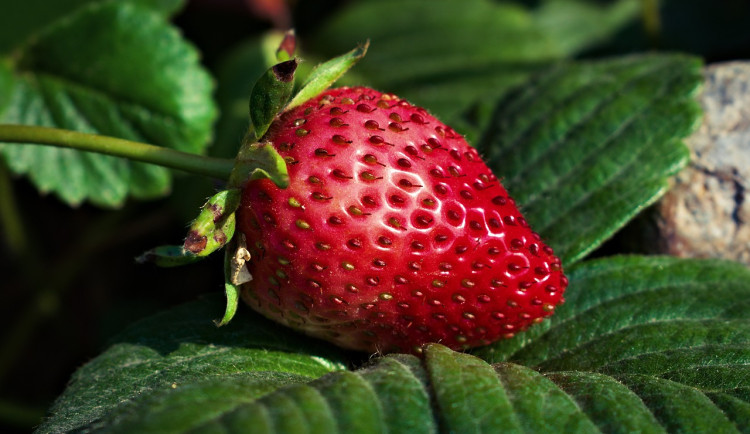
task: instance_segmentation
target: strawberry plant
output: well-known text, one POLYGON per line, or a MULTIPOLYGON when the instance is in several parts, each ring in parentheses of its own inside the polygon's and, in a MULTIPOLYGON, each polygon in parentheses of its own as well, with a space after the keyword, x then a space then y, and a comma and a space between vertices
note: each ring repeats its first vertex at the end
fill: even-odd
MULTIPOLYGON (((12 314, 0 361, 0 385, 22 389, 43 374, 5 375, 21 365, 15 358, 68 290, 80 302, 74 275, 99 276, 150 309, 118 309, 110 302, 102 317, 122 312, 129 325, 111 334, 98 353, 74 360, 75 371, 42 417, 0 395, 0 416, 11 422, 31 419, 39 432, 97 431, 326 432, 746 432, 750 426, 748 382, 750 270, 734 262, 633 254, 612 237, 669 189, 671 179, 691 157, 683 141, 699 124, 703 60, 694 55, 664 52, 618 55, 616 42, 644 13, 647 35, 654 36, 655 2, 550 0, 525 4, 487 1, 366 1, 330 6, 321 18, 301 1, 293 15, 276 15, 275 22, 298 21, 299 35, 270 30, 228 50, 216 50, 207 40, 191 39, 191 11, 201 17, 201 2, 69 0, 42 14, 16 6, 24 31, 0 33, 0 190, 7 261, 39 289, 29 308, 12 314), (44 249, 29 248, 30 230, 55 231, 48 244, 65 266, 42 267, 44 249), (102 237, 131 260, 123 270, 97 246, 102 237), (164 226, 154 226, 154 202, 171 213, 164 226), (148 231, 129 242, 141 226, 126 226, 143 215, 148 231), (51 196, 32 199, 34 189, 51 196)), ((7 306, 20 286, 11 278, 7 306)), ((80 309, 72 302, 57 308, 62 312, 80 309)), ((268 13, 284 14, 281 1, 268 13)))

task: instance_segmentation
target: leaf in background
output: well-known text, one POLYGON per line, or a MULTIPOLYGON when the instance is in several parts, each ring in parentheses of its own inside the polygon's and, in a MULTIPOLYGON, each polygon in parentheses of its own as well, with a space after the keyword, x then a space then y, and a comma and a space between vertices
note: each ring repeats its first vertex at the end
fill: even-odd
POLYGON ((137 417, 156 423, 163 408, 179 403, 184 416, 199 420, 214 411, 221 412, 238 401, 247 402, 282 385, 307 381, 344 368, 342 352, 322 342, 305 337, 262 318, 246 309, 240 309, 232 322, 220 329, 211 321, 224 311, 224 299, 219 293, 136 323, 116 338, 113 345, 97 358, 78 370, 65 392, 50 409, 54 416, 40 427, 40 432, 62 432, 84 427, 111 413, 113 418, 137 417), (220 402, 211 403, 214 398, 220 402))
POLYGON ((219 295, 143 321, 118 338, 115 345, 77 372, 71 384, 52 409, 52 416, 41 428, 41 432, 97 428, 123 432, 176 431, 244 432, 250 429, 272 433, 306 432, 335 433, 366 432, 652 432, 728 432, 746 428, 750 410, 750 321, 745 317, 750 304, 750 270, 738 264, 659 257, 620 257, 579 264, 571 269, 567 301, 553 318, 514 338, 474 352, 495 366, 473 355, 458 353, 436 344, 426 347, 424 360, 408 355, 388 355, 353 371, 343 371, 344 355, 328 344, 298 335, 243 311, 227 327, 217 331, 207 320, 221 310, 219 295))
POLYGON ((620 0, 609 6, 604 6, 573 0, 564 2, 575 6, 575 13, 567 13, 558 20, 542 7, 538 12, 509 2, 496 2, 485 0, 457 0, 434 2, 419 0, 390 0, 354 3, 318 30, 312 49, 329 57, 356 44, 371 39, 371 50, 356 69, 366 83, 384 91, 395 93, 425 107, 448 123, 478 99, 490 99, 498 96, 532 72, 589 47, 615 31, 634 17, 638 10, 638 4, 632 0, 620 0))
MULTIPOLYGON (((0 54, 8 53, 20 45, 35 33, 59 19, 88 4, 119 1, 124 0, 25 0, 3 2, 3 12, 0 16, 0 54)), ((187 0, 126 0, 129 2, 147 7, 166 16, 174 14, 184 6, 187 0)))
POLYGON ((698 59, 675 55, 637 56, 580 64, 563 65, 529 80, 500 101, 478 146, 491 167, 520 206, 531 226, 544 237, 566 264, 575 262, 597 247, 640 211, 660 197, 668 188, 667 179, 687 163, 688 149, 679 141, 692 131, 699 119, 700 108, 693 98, 702 81, 701 64, 698 59))
MULTIPOLYGON (((162 16, 143 8, 124 3, 107 3, 87 7, 43 32, 21 51, 15 65, 16 79, 10 103, 0 118, 0 122, 52 126, 108 135, 175 148, 183 151, 201 153, 209 139, 216 110, 211 98, 212 85, 210 76, 200 67, 197 53, 162 16)), ((140 198, 150 198, 164 194, 170 187, 170 174, 166 169, 104 156, 47 147, 0 145, 0 150, 13 172, 27 174, 41 191, 53 191, 65 201, 75 205, 86 199, 103 206, 118 206, 130 195, 140 198)))
POLYGON ((549 36, 563 53, 579 53, 583 51, 603 44, 625 25, 638 19, 642 6, 642 0, 626 0, 602 2, 595 0, 542 0, 533 13, 535 20, 541 28, 543 33, 549 36))

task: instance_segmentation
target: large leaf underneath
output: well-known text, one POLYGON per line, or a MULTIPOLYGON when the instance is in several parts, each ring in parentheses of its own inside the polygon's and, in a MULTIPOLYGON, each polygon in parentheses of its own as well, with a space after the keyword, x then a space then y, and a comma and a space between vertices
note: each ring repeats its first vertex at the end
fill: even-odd
POLYGON ((456 115, 476 100, 496 97, 529 74, 552 61, 568 57, 600 41, 607 35, 613 33, 637 13, 638 3, 631 0, 620 0, 606 6, 577 0, 555 1, 534 11, 513 3, 484 0, 447 0, 435 1, 413 0, 355 2, 317 32, 315 50, 329 56, 348 50, 351 46, 369 39, 372 43, 367 56, 356 68, 356 73, 369 84, 382 90, 395 93, 427 108, 450 124, 456 115), (559 9, 572 12, 559 15, 559 9))
MULTIPOLYGON (((197 52, 157 13, 125 3, 107 2, 90 6, 48 28, 20 51, 15 66, 15 78, 4 80, 12 84, 9 104, 0 115, 0 122, 57 127, 114 136, 170 147, 189 152, 202 152, 209 138, 215 111, 211 98, 212 84, 209 76, 199 65, 197 52)), ((155 197, 166 192, 171 184, 167 169, 72 150, 23 145, 0 145, 0 152, 14 172, 28 175, 41 191, 53 191, 66 202, 76 204, 86 200, 105 206, 118 206, 129 194, 141 198, 155 197)))
POLYGON ((499 102, 479 145, 490 165, 519 205, 533 228, 542 235, 566 264, 573 263, 598 246, 635 215, 667 190, 667 178, 686 164, 689 153, 680 140, 693 130, 699 118, 700 108, 693 98, 702 81, 700 61, 690 57, 661 55, 657 56, 640 56, 588 63, 561 66, 530 80, 499 102))
POLYGON ((475 352, 479 356, 457 353, 439 345, 428 346, 422 359, 407 355, 386 355, 352 371, 343 370, 343 354, 318 341, 307 339, 243 311, 226 328, 216 329, 208 321, 222 309, 219 297, 189 304, 136 325, 117 339, 111 348, 77 372, 68 388, 52 409, 52 416, 41 428, 42 432, 97 429, 119 432, 265 432, 272 433, 447 432, 476 433, 523 432, 747 432, 750 413, 750 321, 745 317, 750 304, 750 270, 737 264, 658 257, 621 257, 582 263, 571 269, 566 304, 548 321, 515 338, 475 352))
POLYGON ((157 422, 163 409, 175 405, 193 414, 190 423, 200 423, 214 412, 222 413, 237 400, 247 402, 277 388, 281 385, 311 380, 329 372, 344 369, 343 353, 335 348, 307 338, 242 309, 229 325, 217 329, 212 321, 224 312, 223 298, 217 294, 212 297, 199 300, 137 323, 117 337, 111 347, 76 373, 66 391, 51 409, 55 417, 40 428, 42 432, 66 431, 89 425, 105 417, 123 419, 150 414, 150 421, 157 422))

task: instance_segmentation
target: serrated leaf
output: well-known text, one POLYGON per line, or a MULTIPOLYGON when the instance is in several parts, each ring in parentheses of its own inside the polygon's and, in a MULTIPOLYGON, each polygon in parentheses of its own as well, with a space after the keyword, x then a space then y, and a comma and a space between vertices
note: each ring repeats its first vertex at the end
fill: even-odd
MULTIPOLYGON (((209 75, 200 67, 197 53, 160 14, 126 3, 106 2, 89 6, 48 28, 20 50, 14 67, 16 78, 9 105, 1 117, 0 122, 58 127, 108 135, 199 153, 205 148, 216 111, 211 99, 212 84, 209 75)), ((170 187, 170 173, 165 169, 140 163, 131 163, 116 158, 68 150, 34 146, 0 145, 0 151, 14 172, 28 175, 40 190, 53 192, 69 203, 77 204, 86 199, 103 206, 119 206, 129 194, 140 199, 163 195, 170 187)))
POLYGON ((656 433, 664 431, 657 420, 640 398, 623 384, 609 376, 596 373, 576 371, 550 373, 546 376, 574 399, 579 407, 586 413, 602 432, 615 433, 650 432, 656 433))
POLYGON ((491 367, 481 360, 469 355, 458 354, 440 345, 434 345, 427 348, 426 353, 427 368, 435 391, 436 403, 440 411, 439 415, 446 430, 453 432, 521 432, 521 422, 514 413, 512 404, 506 390, 491 367))
POLYGON ((479 145, 489 164, 521 208, 534 230, 542 234, 565 264, 571 264, 592 251, 640 211, 660 197, 668 187, 667 178, 686 164, 689 153, 680 140, 691 132, 699 119, 700 110, 693 98, 702 81, 700 60, 690 57, 661 55, 657 56, 638 56, 562 66, 530 80, 499 102, 479 145))
POLYGON ((509 363, 493 365, 513 404, 513 409, 516 416, 521 422, 523 431, 536 433, 545 432, 573 432, 577 433, 598 432, 596 427, 584 412, 578 406, 573 399, 543 375, 529 368, 509 363))
MULTIPOLYGON (((342 353, 336 349, 278 326, 242 308, 233 322, 219 329, 212 322, 224 309, 224 299, 216 294, 139 322, 114 339, 113 345, 97 358, 78 370, 65 392, 57 401, 51 411, 54 416, 40 427, 39 432, 57 432, 83 428, 105 417, 135 419, 143 419, 145 409, 156 408, 168 412, 172 398, 181 403, 180 410, 194 413, 194 420, 202 420, 200 413, 209 403, 203 401, 205 392, 219 393, 238 380, 242 383, 237 388, 227 389, 224 395, 235 406, 234 398, 248 402, 253 395, 243 396, 248 390, 269 391, 267 387, 313 379, 344 368, 342 353)), ((160 414, 153 414, 155 424, 162 420, 160 414)), ((214 406, 216 412, 222 409, 214 406)))
POLYGON ((620 405, 631 407, 631 422, 646 427, 657 421, 667 431, 689 431, 705 429, 712 420, 717 420, 717 430, 746 429, 750 408, 750 323, 746 314, 750 304, 750 270, 739 264, 717 261, 687 260, 665 257, 618 257, 585 262, 574 267, 569 271, 570 285, 565 297, 566 301, 551 319, 510 340, 477 350, 476 354, 490 361, 506 360, 532 367, 546 374, 574 397, 600 428, 612 426, 615 421, 625 416, 620 405), (647 406, 650 416, 629 394, 634 394, 647 406))
POLYGON ((644 402, 668 432, 701 432, 724 433, 737 433, 739 428, 748 429, 747 420, 741 425, 737 426, 700 390, 667 380, 652 377, 636 375, 620 376, 618 379, 636 393, 644 402))
POLYGON ((399 355, 379 359, 372 365, 355 372, 339 372, 328 375, 304 385, 300 384, 282 388, 250 404, 239 406, 233 411, 200 428, 233 431, 239 432, 248 427, 263 426, 268 433, 310 433, 331 434, 383 432, 411 434, 416 433, 436 433, 437 428, 431 412, 424 371, 416 357, 399 355))
POLYGON ((577 13, 561 16, 559 21, 542 9, 538 11, 509 2, 482 0, 455 0, 435 2, 420 0, 354 2, 319 29, 313 49, 327 56, 331 56, 367 39, 372 43, 370 52, 357 68, 357 74, 364 79, 365 83, 381 90, 395 93, 429 109, 444 121, 452 123, 459 114, 478 99, 489 100, 500 95, 534 71, 548 67, 549 63, 568 57, 600 41, 602 37, 613 33, 636 15, 639 6, 632 0, 621 0, 607 6, 575 2, 577 13))

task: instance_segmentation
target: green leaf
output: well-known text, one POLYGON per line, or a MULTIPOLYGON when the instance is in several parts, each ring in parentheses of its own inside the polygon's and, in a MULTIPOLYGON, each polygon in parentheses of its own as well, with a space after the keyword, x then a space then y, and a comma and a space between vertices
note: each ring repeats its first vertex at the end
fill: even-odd
MULTIPOLYGON (((738 432, 738 428, 748 429, 746 418, 743 425, 735 425, 702 391, 672 381, 640 375, 629 375, 616 378, 635 392, 648 407, 668 432, 695 432, 734 433, 738 432)), ((741 419, 737 421, 742 423, 741 419)))
POLYGON ((118 338, 111 348, 77 372, 70 386, 52 409, 52 416, 41 428, 42 432, 97 428, 122 432, 169 431, 243 432, 249 429, 270 433, 429 432, 735 432, 746 429, 750 408, 750 321, 745 317, 750 304, 750 269, 735 263, 636 256, 608 258, 582 263, 570 268, 566 302, 551 319, 512 339, 475 351, 476 355, 457 353, 437 344, 426 347, 423 360, 407 355, 380 356, 358 368, 343 372, 343 362, 359 363, 359 357, 345 358, 330 345, 302 337, 241 310, 232 323, 218 332, 206 321, 221 309, 219 297, 185 306, 141 323, 118 338))
POLYGON ((54 416, 40 427, 40 432, 58 432, 79 429, 101 420, 122 421, 123 429, 136 423, 153 423, 161 427, 171 419, 164 414, 176 411, 190 423, 199 423, 213 414, 220 414, 239 402, 246 402, 281 385, 307 381, 344 368, 342 353, 332 347, 302 336, 242 309, 231 323, 219 329, 211 321, 224 310, 224 299, 216 294, 137 323, 115 339, 113 345, 97 358, 78 370, 65 392, 57 401, 51 411, 54 416))
POLYGON ((459 354, 439 345, 434 345, 427 348, 426 357, 430 378, 435 390, 435 396, 443 426, 450 432, 521 432, 521 422, 514 413, 513 406, 507 393, 493 369, 483 361, 472 356, 459 354))
POLYGON ((585 413, 579 407, 574 400, 543 375, 531 369, 510 363, 495 365, 495 369, 504 387, 511 398, 515 414, 523 425, 523 431, 536 433, 541 432, 597 432, 596 427, 585 413))
POLYGON ((601 45, 610 38, 615 36, 616 31, 623 28, 638 18, 642 11, 642 2, 638 0, 627 0, 604 2, 600 2, 588 0, 542 0, 533 13, 535 21, 561 51, 567 53, 577 53, 601 45))
POLYGON ((498 103, 479 145, 490 166, 519 205, 534 230, 542 234, 567 265, 575 262, 597 247, 640 211, 660 197, 668 187, 667 178, 686 164, 689 150, 679 141, 694 129, 700 118, 700 108, 693 98, 702 81, 700 60, 676 55, 655 56, 637 56, 587 63, 564 65, 529 80, 498 103))
POLYGON ((511 3, 485 0, 445 0, 437 2, 427 2, 420 0, 381 0, 353 3, 319 29, 313 44, 314 51, 331 56, 367 39, 371 40, 371 50, 356 70, 367 84, 383 91, 392 92, 428 109, 444 121, 451 123, 470 105, 479 100, 491 101, 535 71, 548 67, 549 63, 571 56, 601 40, 603 36, 612 34, 636 15, 639 6, 632 0, 619 0, 608 6, 574 1, 575 13, 567 13, 558 20, 543 8, 537 11, 511 3))
POLYGON ((595 373, 570 371, 547 374, 547 377, 574 399, 579 406, 603 432, 612 433, 657 432, 664 432, 656 418, 649 410, 640 397, 621 383, 610 376, 595 373))
POLYGON ((342 76, 360 60, 364 57, 369 46, 369 42, 365 42, 364 44, 342 55, 325 62, 315 67, 302 85, 300 90, 289 103, 286 109, 288 110, 303 104, 307 101, 315 97, 328 88, 342 76))
MULTIPOLYGON (((212 86, 210 77, 199 65, 198 54, 161 15, 126 3, 106 2, 85 7, 67 19, 47 28, 19 52, 14 66, 16 78, 9 105, 1 117, 0 122, 50 126, 115 136, 196 153, 202 152, 210 136, 211 127, 216 111, 211 99, 212 86), (82 44, 81 34, 87 35, 82 44)), ((140 163, 132 163, 115 158, 47 147, 0 145, 0 152, 15 173, 27 174, 42 192, 52 191, 71 205, 87 200, 102 206, 118 206, 130 195, 139 198, 156 197, 169 191, 170 175, 166 169, 140 163)))

